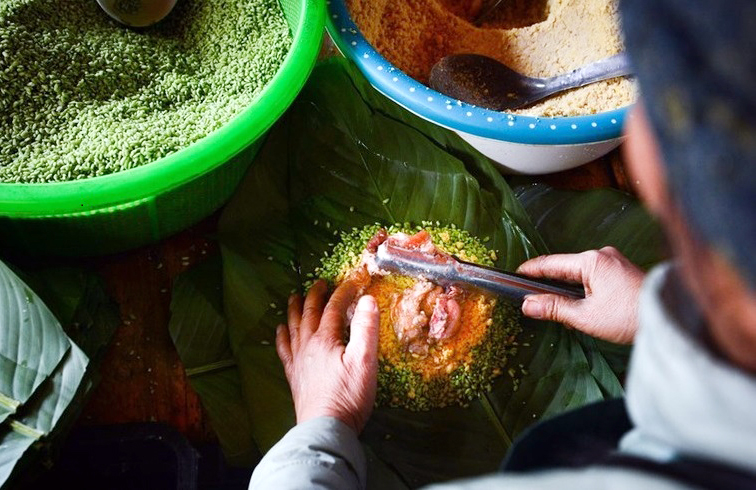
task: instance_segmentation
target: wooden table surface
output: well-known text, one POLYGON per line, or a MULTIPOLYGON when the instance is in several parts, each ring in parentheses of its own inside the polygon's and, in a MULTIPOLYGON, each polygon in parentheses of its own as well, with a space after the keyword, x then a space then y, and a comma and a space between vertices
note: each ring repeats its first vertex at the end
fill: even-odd
MULTIPOLYGON (((101 367, 101 380, 87 404, 80 419, 82 425, 103 425, 133 422, 162 422, 174 427, 195 443, 212 442, 214 437, 198 398, 190 386, 168 332, 169 311, 172 281, 179 274, 217 249, 211 238, 220 212, 216 212, 196 226, 156 244, 125 253, 96 259, 97 267, 105 279, 109 293, 119 305, 122 321, 101 367)), ((581 189, 612 187, 629 190, 620 152, 616 150, 604 158, 570 171, 540 177, 538 180, 559 188, 581 189)))

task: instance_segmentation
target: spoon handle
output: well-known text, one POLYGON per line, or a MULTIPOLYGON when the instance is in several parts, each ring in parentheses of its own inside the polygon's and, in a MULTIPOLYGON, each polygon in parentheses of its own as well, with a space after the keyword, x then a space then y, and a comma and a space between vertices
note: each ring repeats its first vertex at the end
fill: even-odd
POLYGON ((553 77, 545 88, 549 90, 560 91, 572 88, 580 87, 591 83, 616 77, 633 74, 629 59, 624 52, 616 55, 591 63, 564 75, 553 77))

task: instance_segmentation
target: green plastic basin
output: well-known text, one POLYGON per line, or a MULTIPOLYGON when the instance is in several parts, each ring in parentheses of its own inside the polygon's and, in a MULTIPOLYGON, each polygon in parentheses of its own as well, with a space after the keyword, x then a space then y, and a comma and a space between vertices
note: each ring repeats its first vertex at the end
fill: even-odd
POLYGON ((155 242, 200 221, 222 205, 231 195, 262 144, 265 134, 291 103, 306 82, 319 53, 325 24, 325 0, 280 0, 293 36, 292 47, 276 75, 250 106, 224 126, 184 149, 147 165, 110 175, 75 181, 44 184, 0 184, 0 250, 25 253, 77 256, 113 253, 155 242))

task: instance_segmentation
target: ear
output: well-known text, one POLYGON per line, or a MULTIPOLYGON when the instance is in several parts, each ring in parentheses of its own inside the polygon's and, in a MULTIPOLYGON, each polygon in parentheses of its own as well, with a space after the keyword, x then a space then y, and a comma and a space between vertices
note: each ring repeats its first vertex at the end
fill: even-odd
POLYGON ((661 155, 656 138, 648 120, 642 103, 638 100, 628 119, 625 129, 626 142, 623 146, 625 162, 635 189, 651 212, 658 217, 663 216, 670 202, 670 199, 666 183, 666 176, 661 155))

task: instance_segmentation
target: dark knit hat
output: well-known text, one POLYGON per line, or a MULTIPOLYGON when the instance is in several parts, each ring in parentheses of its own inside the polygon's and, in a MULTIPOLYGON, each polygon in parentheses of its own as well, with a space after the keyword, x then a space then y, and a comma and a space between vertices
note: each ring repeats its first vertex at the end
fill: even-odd
POLYGON ((671 189, 688 223, 702 239, 729 258, 752 287, 756 291, 756 0, 621 0, 620 6, 626 47, 635 67, 644 104, 661 148, 671 189))

